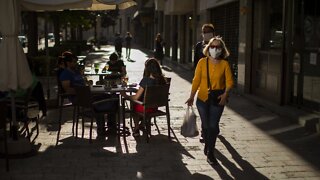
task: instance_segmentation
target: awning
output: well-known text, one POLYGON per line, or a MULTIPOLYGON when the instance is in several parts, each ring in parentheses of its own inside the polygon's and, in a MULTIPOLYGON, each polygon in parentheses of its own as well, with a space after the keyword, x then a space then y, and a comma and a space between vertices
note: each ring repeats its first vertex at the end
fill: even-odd
POLYGON ((109 10, 116 9, 117 6, 120 9, 125 9, 138 4, 135 1, 131 0, 22 0, 22 6, 24 10, 35 11, 52 11, 68 9, 77 10, 89 10, 93 11, 98 10, 109 10))

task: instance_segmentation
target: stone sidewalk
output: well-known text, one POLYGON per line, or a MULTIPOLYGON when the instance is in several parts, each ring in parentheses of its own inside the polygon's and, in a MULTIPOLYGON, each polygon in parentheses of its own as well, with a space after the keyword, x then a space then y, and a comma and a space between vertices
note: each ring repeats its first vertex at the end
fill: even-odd
MULTIPOLYGON (((71 133, 72 119, 72 108, 64 110, 64 118, 59 145, 55 147, 57 128, 58 109, 50 109, 46 118, 41 120, 40 133, 34 144, 37 154, 23 158, 10 159, 10 172, 5 172, 3 158, 0 162, 0 180, 13 180, 20 179, 29 180, 43 179, 54 180, 109 179, 124 180, 139 179, 154 180, 197 179, 201 180, 222 179, 320 179, 320 147, 319 134, 315 133, 311 134, 307 132, 299 125, 290 123, 290 121, 256 104, 237 94, 232 94, 229 105, 225 108, 221 121, 221 133, 217 142, 217 149, 216 154, 220 165, 212 167, 206 162, 206 158, 203 154, 203 145, 199 141, 199 137, 191 138, 186 138, 180 135, 180 128, 186 108, 184 103, 189 95, 191 86, 192 72, 171 63, 165 62, 164 74, 172 78, 170 93, 170 102, 171 122, 174 135, 169 143, 168 139, 165 118, 158 118, 158 123, 160 135, 152 125, 152 136, 150 143, 146 143, 144 138, 122 137, 108 137, 104 139, 96 139, 96 134, 94 130, 94 139, 91 145, 88 140, 88 122, 85 131, 85 138, 73 138, 71 133)), ((132 59, 136 62, 126 62, 130 82, 136 82, 140 80, 143 73, 144 62, 149 54, 139 49, 132 49, 132 59)), ((107 46, 106 50, 112 51, 113 46, 107 46)), ((126 126, 130 126, 127 118, 126 126)))

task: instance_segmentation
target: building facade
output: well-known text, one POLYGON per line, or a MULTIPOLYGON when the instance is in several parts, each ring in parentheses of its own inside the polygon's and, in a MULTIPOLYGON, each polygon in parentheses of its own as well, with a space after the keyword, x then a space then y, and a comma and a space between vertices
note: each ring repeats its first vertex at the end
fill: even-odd
POLYGON ((295 0, 291 1, 287 0, 248 0, 246 1, 240 1, 240 22, 239 37, 238 80, 238 84, 243 92, 252 94, 280 105, 291 105, 317 111, 320 111, 320 65, 318 56, 319 52, 320 35, 319 31, 320 23, 319 19, 320 13, 320 2, 313 0, 295 0))
POLYGON ((193 57, 193 48, 196 43, 201 40, 201 26, 205 23, 212 23, 215 27, 216 34, 222 36, 231 52, 229 61, 235 77, 237 92, 250 94, 266 101, 280 105, 290 105, 320 111, 320 64, 319 60, 320 46, 320 3, 316 0, 183 0, 139 0, 137 9, 132 19, 132 26, 135 33, 137 44, 141 44, 145 48, 152 50, 154 46, 154 38, 157 33, 161 33, 166 43, 165 48, 165 54, 169 59, 192 69, 193 57))

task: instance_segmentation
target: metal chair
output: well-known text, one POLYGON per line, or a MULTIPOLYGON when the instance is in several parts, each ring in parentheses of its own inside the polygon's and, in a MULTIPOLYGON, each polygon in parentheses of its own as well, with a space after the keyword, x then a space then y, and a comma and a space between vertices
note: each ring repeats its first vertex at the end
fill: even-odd
POLYGON ((57 99, 59 100, 57 100, 59 108, 59 112, 58 127, 58 131, 57 136, 56 145, 58 145, 61 128, 62 122, 63 109, 68 107, 72 107, 73 105, 73 118, 72 133, 73 137, 74 135, 74 130, 75 120, 76 108, 75 104, 69 101, 68 98, 71 96, 75 96, 75 94, 65 93, 62 87, 61 83, 59 79, 57 79, 58 88, 57 99), (68 100, 67 101, 67 102, 64 101, 68 100))
MULTIPOLYGON (((151 135, 151 122, 150 122, 152 117, 165 116, 166 116, 167 122, 168 132, 168 136, 169 140, 171 140, 170 133, 171 128, 170 125, 169 98, 169 92, 170 84, 166 84, 164 85, 147 86, 145 90, 143 103, 142 101, 133 100, 129 100, 133 103, 139 104, 144 106, 144 110, 142 113, 131 110, 131 113, 133 113, 143 118, 143 122, 145 126, 144 130, 144 134, 146 134, 146 139, 148 143, 151 135), (163 107, 166 109, 164 110, 157 109, 155 112, 146 112, 146 109, 151 108, 160 108, 163 107)), ((153 120, 156 122, 156 119, 153 120)))
POLYGON ((4 152, 4 156, 6 163, 6 171, 9 171, 9 161, 8 146, 8 142, 7 128, 7 122, 6 118, 7 112, 6 114, 7 106, 7 102, 3 101, 0 101, 0 129, 3 133, 4 152))
MULTIPOLYGON (((36 135, 32 141, 36 139, 39 134, 39 110, 39 106, 38 102, 31 97, 32 91, 30 87, 27 91, 26 95, 22 97, 15 97, 15 106, 17 114, 18 114, 17 119, 25 124, 21 130, 22 135, 25 131, 30 143, 31 141, 31 134, 29 129, 29 125, 31 121, 35 121, 36 123, 34 127, 35 129, 36 127, 36 135)), ((7 98, 6 101, 7 107, 11 107, 11 98, 7 98)))
POLYGON ((89 142, 91 143, 92 141, 92 135, 93 121, 95 118, 96 114, 100 113, 104 114, 111 113, 118 114, 117 111, 119 109, 118 107, 110 108, 111 109, 97 110, 94 106, 100 103, 105 103, 110 102, 117 103, 119 106, 119 99, 117 98, 109 98, 98 100, 93 100, 95 99, 93 94, 92 94, 89 86, 76 86, 75 88, 76 94, 76 98, 77 104, 76 102, 77 107, 76 126, 76 131, 77 133, 78 126, 78 122, 80 115, 82 119, 82 139, 84 136, 84 117, 87 117, 91 119, 90 124, 89 142))

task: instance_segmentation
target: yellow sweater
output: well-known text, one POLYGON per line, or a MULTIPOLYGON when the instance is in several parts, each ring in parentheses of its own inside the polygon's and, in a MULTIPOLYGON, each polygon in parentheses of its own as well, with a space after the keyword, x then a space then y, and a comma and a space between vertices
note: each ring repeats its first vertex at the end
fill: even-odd
MULTIPOLYGON (((209 72, 211 87, 212 90, 216 90, 228 88, 230 89, 233 85, 233 79, 232 74, 229 63, 225 60, 222 60, 218 63, 216 64, 212 63, 209 59, 209 72)), ((197 92, 195 91, 199 90, 198 95, 198 99, 199 99, 205 102, 208 98, 208 94, 207 75, 207 58, 205 57, 198 62, 192 84, 192 92, 197 92)))

